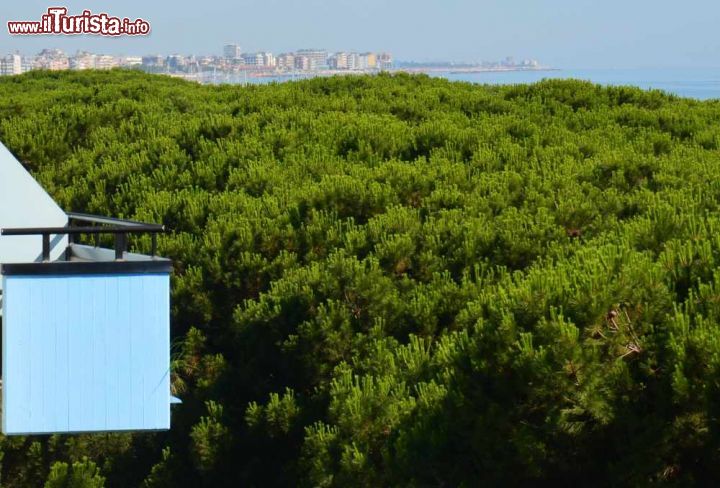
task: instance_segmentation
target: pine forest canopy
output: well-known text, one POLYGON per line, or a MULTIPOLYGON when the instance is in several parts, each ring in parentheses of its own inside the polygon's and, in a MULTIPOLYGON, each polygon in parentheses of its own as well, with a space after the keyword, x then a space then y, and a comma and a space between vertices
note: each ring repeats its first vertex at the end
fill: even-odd
MULTIPOLYGON (((114 70, 110 72, 38 72, 0 79, 0 139, 65 210, 165 223, 173 231, 159 239, 159 253, 174 260, 172 391, 184 401, 173 409, 173 429, 167 433, 0 438, 2 486, 458 486, 702 484, 720 478, 720 101, 699 102, 632 88, 605 88, 579 81, 548 81, 526 86, 487 87, 409 75, 349 76, 261 86, 203 86, 161 76, 114 70)), ((149 252, 149 237, 131 241, 134 250, 149 252)))

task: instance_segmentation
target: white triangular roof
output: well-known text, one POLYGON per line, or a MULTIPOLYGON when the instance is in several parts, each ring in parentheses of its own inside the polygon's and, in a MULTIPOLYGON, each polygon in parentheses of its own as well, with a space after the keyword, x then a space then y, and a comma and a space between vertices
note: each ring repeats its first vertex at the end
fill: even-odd
MULTIPOLYGON (((0 228, 37 227, 62 227, 67 225, 68 219, 66 214, 52 199, 4 145, 0 143, 0 228)), ((0 236, 0 263, 14 263, 33 262, 41 260, 42 240, 40 236, 0 236)), ((67 245, 67 238, 63 236, 51 236, 51 259, 58 259, 67 245)), ((0 279, 0 290, 2 284, 0 279)))

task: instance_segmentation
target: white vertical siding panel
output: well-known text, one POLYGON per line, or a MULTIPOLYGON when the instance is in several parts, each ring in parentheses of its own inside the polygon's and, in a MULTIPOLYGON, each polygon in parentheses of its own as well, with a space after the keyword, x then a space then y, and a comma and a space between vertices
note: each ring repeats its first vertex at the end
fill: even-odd
MULTIPOLYGON (((25 407, 31 403, 30 363, 32 359, 31 342, 31 329, 27 327, 21 327, 13 328, 3 327, 3 344, 13 344, 18 354, 12 356, 3 354, 3 378, 16 377, 22 380, 9 383, 5 381, 3 385, 3 412, 9 411, 18 412, 13 421, 22 428, 29 428, 31 420, 31 410, 25 407)), ((3 317, 4 323, 23 318, 23 314, 32 309, 30 288, 28 281, 19 281, 16 285, 19 292, 10 299, 6 293, 3 298, 3 317), (13 306, 8 306, 11 301, 13 306)), ((3 430, 7 430, 7 416, 3 415, 3 430)))
POLYGON ((77 319, 74 310, 70 309, 71 290, 77 290, 78 281, 76 277, 64 282, 59 288, 57 293, 49 292, 53 297, 53 302, 56 309, 56 321, 55 366, 54 402, 49 403, 50 409, 54 411, 54 424, 60 431, 69 431, 69 411, 70 393, 77 390, 78 383, 71 384, 69 372, 69 344, 77 330, 75 326, 77 319))
MULTIPOLYGON (((68 346, 68 379, 73 378, 76 383, 75 394, 68 395, 68 431, 75 431, 80 430, 84 424, 92 419, 93 402, 91 392, 93 377, 93 339, 92 304, 94 300, 92 296, 86 296, 87 305, 74 310, 69 310, 75 318, 71 323, 73 334, 69 335, 68 346)), ((82 302, 82 281, 78 279, 69 288, 70 294, 67 302, 73 304, 82 302)), ((96 290, 97 285, 97 278, 86 277, 88 289, 96 290)), ((68 384, 69 389, 72 384, 68 384)))
POLYGON ((90 385, 88 400, 93 404, 91 426, 105 426, 107 417, 106 408, 106 400, 104 392, 105 376, 105 363, 106 357, 105 342, 107 316, 106 299, 106 288, 108 284, 107 280, 97 277, 91 277, 89 284, 94 285, 91 289, 84 290, 88 294, 87 305, 91 306, 92 320, 91 326, 92 344, 92 360, 88 363, 93 372, 92 381, 90 385))
POLYGON ((131 411, 132 378, 131 373, 132 368, 131 339, 131 310, 141 305, 137 300, 138 294, 133 292, 133 288, 138 288, 144 280, 124 280, 120 280, 118 284, 117 303, 117 319, 114 325, 117 344, 116 348, 118 355, 117 366, 116 370, 118 386, 113 394, 117 408, 117 417, 115 421, 120 425, 130 425, 132 416, 131 411), (125 303, 132 303, 134 307, 126 307, 125 303))
POLYGON ((145 401, 143 393, 143 383, 146 364, 146 358, 152 354, 152 349, 146 337, 144 310, 147 310, 146 305, 147 300, 145 286, 147 280, 143 280, 134 290, 137 295, 133 298, 139 305, 130 309, 130 322, 128 326, 130 345, 130 361, 131 367, 128 375, 131 384, 130 401, 131 421, 133 425, 145 425, 144 417, 145 401))
POLYGON ((3 361, 4 390, 3 401, 3 430, 10 434, 122 430, 169 429, 169 333, 169 276, 162 274, 55 277, 5 277, 3 361))
MULTIPOLYGON (((48 358, 38 352, 42 350, 50 330, 48 326, 47 318, 43 312, 45 305, 43 283, 37 283, 36 289, 30 288, 25 291, 30 295, 30 309, 26 311, 28 315, 27 320, 19 315, 16 319, 21 325, 30 328, 30 341, 27 361, 30 367, 29 372, 29 380, 31 391, 31 403, 25 407, 29 410, 30 425, 40 430, 45 428, 44 410, 45 370, 44 366, 48 358)), ((13 354, 11 346, 3 344, 6 353, 13 354)), ((26 379, 27 371, 18 371, 22 379, 26 379)), ((3 327, 13 327, 10 318, 7 323, 3 322, 3 327)), ((13 383, 14 378, 8 377, 3 382, 13 383)), ((5 290, 4 295, 12 296, 10 290, 5 290)), ((15 412, 8 411, 5 415, 9 416, 15 412)), ((7 280, 10 287, 13 280, 7 280)))

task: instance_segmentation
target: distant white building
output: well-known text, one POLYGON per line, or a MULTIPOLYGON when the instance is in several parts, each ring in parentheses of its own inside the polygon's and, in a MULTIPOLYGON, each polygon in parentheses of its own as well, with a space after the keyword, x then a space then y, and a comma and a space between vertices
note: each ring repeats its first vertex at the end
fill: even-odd
POLYGON ((380 53, 378 56, 378 67, 383 70, 390 69, 393 67, 393 56, 389 53, 380 53))
POLYGON ((276 65, 279 69, 290 70, 295 68, 295 55, 291 53, 282 53, 277 56, 276 61, 276 65))
POLYGON ((34 68, 52 70, 54 71, 59 70, 65 70, 70 68, 69 59, 62 50, 56 49, 44 49, 35 57, 34 64, 34 68))
MULTIPOLYGON (((111 69, 120 66, 121 61, 120 59, 110 55, 97 55, 92 53, 79 51, 75 56, 69 58, 69 68, 75 70, 100 69, 111 69)), ((138 64, 142 64, 142 59, 138 58, 138 64)))
POLYGON ((94 69, 96 62, 96 55, 91 53, 85 52, 79 52, 74 56, 69 59, 69 63, 70 69, 77 70, 81 70, 94 69))
POLYGON ((262 66, 267 67, 275 67, 276 65, 276 60, 273 54, 269 52, 261 52, 263 53, 259 53, 262 57, 263 62, 262 66))
POLYGON ((241 57, 245 65, 250 66, 262 66, 264 61, 261 53, 242 53, 241 57))
POLYGON ((100 55, 96 57, 95 68, 98 69, 111 69, 119 66, 119 60, 113 56, 107 55, 100 55))
POLYGON ((174 54, 166 57, 166 65, 171 69, 178 69, 184 67, 186 64, 186 58, 183 56, 178 54, 174 54))
POLYGON ((360 56, 356 53, 352 52, 354 53, 351 53, 347 54, 347 69, 354 70, 360 69, 360 56))
POLYGON ((316 68, 315 60, 307 56, 303 55, 296 55, 294 59, 295 63, 295 68, 299 70, 306 71, 312 70, 316 68))
POLYGON ((0 60, 0 75, 17 75, 23 73, 23 62, 22 57, 18 54, 10 54, 0 60))
POLYGON ((120 59, 120 64, 123 66, 138 66, 142 65, 142 57, 138 56, 126 56, 120 59))
POLYGON ((328 60, 328 64, 330 68, 340 70, 344 69, 348 69, 348 53, 342 52, 337 52, 331 56, 328 60))
POLYGON ((328 51, 321 49, 303 49, 296 52, 296 57, 304 57, 309 59, 310 69, 322 69, 328 67, 328 51))
POLYGON ((33 68, 33 59, 28 57, 22 57, 22 73, 30 72, 33 68))
POLYGON ((269 52, 258 52, 256 53, 246 53, 242 54, 242 59, 245 65, 249 66, 260 67, 276 67, 276 60, 273 54, 269 52))
POLYGON ((377 67, 377 57, 375 53, 366 52, 368 53, 363 53, 359 55, 359 69, 373 69, 377 67))
POLYGON ((145 67, 165 67, 165 58, 160 55, 148 55, 142 57, 142 65, 145 67))
POLYGON ((228 59, 233 60, 239 59, 242 54, 241 47, 236 44, 228 44, 223 47, 223 56, 228 59))

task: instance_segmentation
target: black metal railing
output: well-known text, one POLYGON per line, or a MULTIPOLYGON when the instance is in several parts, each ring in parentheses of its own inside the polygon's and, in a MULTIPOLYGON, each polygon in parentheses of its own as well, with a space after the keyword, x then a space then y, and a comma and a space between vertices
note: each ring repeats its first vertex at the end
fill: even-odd
POLYGON ((129 220, 111 218, 78 213, 67 213, 69 224, 65 227, 49 227, 0 229, 0 236, 23 236, 38 235, 42 236, 42 262, 50 262, 50 235, 68 235, 70 245, 74 242, 74 237, 80 235, 95 235, 95 246, 99 248, 99 236, 105 234, 110 234, 114 235, 115 260, 122 260, 127 248, 129 234, 151 234, 151 256, 155 257, 157 253, 157 234, 165 232, 165 225, 151 224, 129 220), (101 224, 94 226, 72 226, 73 222, 79 222, 101 224))

